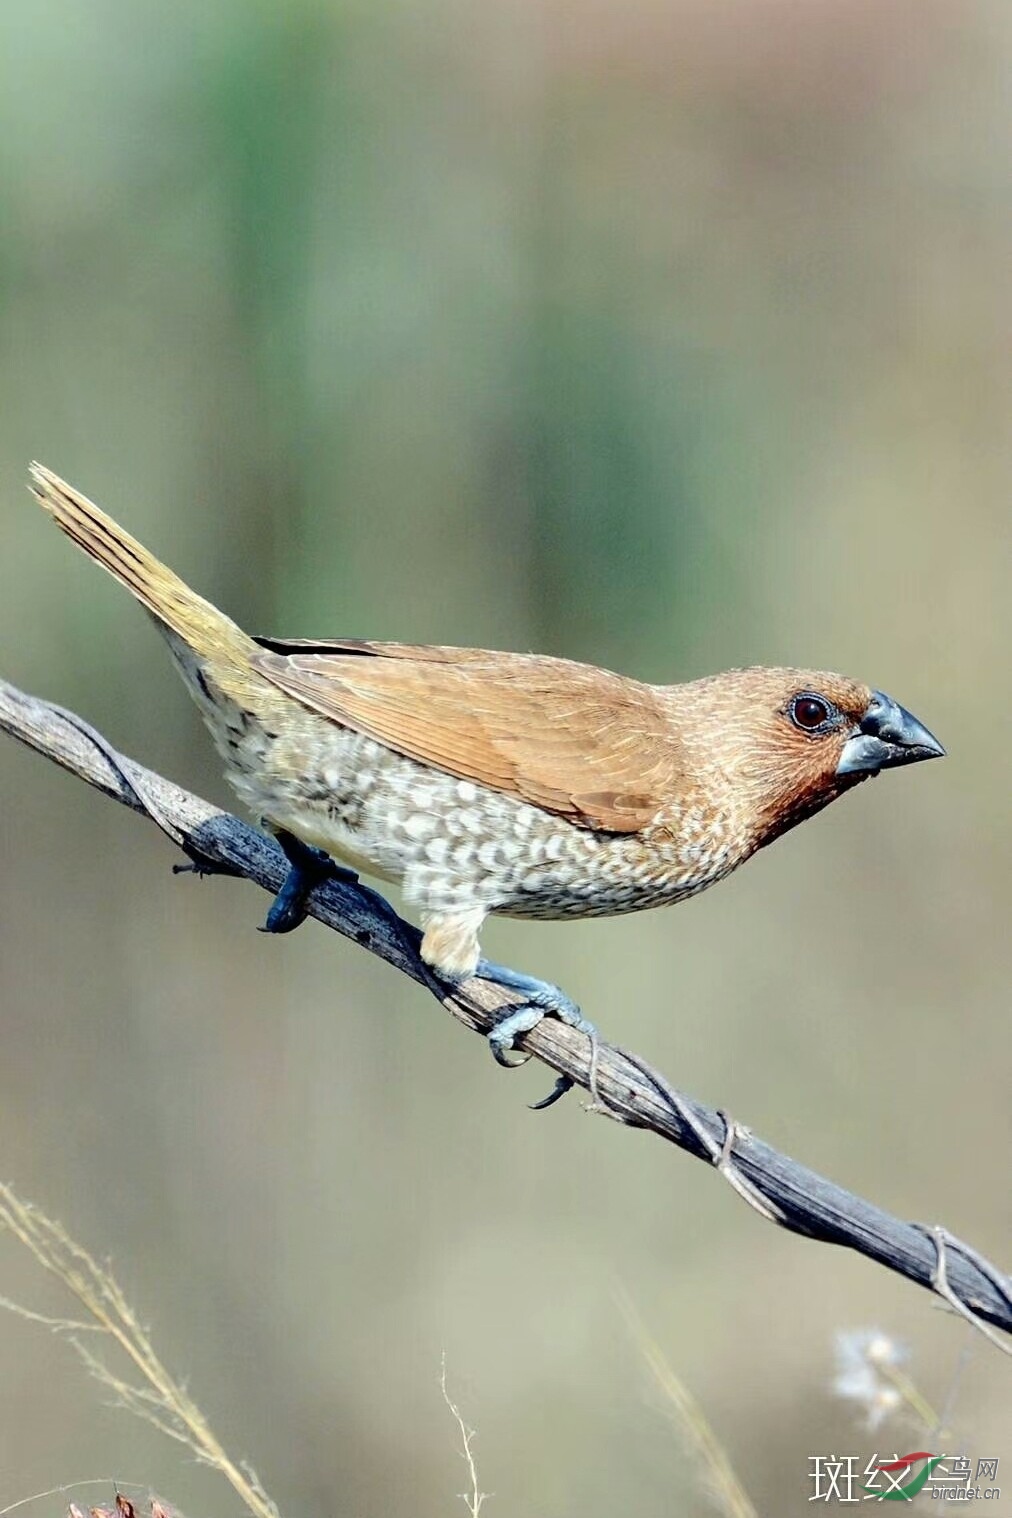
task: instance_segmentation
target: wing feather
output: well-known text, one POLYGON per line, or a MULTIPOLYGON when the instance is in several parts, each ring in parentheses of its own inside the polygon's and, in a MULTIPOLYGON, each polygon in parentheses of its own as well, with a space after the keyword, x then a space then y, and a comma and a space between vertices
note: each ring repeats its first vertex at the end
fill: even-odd
POLYGON ((680 769, 677 740, 658 695, 651 686, 586 665, 554 658, 437 647, 343 641, 319 643, 258 639, 264 651, 252 660, 260 674, 300 702, 333 721, 371 737, 407 757, 521 799, 590 829, 632 833, 649 826, 677 783, 680 769))

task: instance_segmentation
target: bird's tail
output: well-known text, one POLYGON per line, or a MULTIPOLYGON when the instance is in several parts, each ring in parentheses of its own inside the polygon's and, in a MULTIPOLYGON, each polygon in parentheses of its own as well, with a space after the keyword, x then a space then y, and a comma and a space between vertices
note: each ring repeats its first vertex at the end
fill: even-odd
POLYGON ((250 658, 257 646, 233 621, 194 591, 92 502, 41 464, 31 464, 31 490, 40 504, 54 519, 62 531, 125 586, 167 632, 175 634, 202 661, 208 661, 219 670, 248 671, 250 658))

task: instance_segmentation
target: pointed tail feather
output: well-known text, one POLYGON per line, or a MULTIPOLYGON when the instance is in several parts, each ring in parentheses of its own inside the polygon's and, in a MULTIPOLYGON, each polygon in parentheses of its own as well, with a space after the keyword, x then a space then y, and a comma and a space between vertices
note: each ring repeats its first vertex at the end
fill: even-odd
POLYGON ((180 637, 199 657, 229 664, 237 662, 248 669, 248 659, 256 650, 256 645, 234 622, 195 592, 112 519, 70 485, 39 463, 31 464, 31 492, 59 526, 85 553, 92 557, 127 588, 155 619, 180 637))

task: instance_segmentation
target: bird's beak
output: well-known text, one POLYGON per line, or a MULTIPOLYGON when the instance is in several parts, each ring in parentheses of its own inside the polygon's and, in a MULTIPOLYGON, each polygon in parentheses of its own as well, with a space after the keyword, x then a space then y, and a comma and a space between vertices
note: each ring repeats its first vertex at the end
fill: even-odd
POLYGON ((945 750, 935 737, 910 713, 884 693, 874 691, 856 732, 845 742, 836 771, 837 776, 856 774, 876 774, 882 769, 944 756, 945 750))

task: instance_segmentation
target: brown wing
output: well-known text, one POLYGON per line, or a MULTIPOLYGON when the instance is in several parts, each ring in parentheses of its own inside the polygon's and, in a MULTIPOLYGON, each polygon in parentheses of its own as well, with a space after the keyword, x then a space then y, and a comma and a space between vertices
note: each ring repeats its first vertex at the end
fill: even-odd
POLYGON ((351 642, 316 644, 259 639, 265 651, 254 659, 254 668, 282 690, 328 718, 371 737, 410 758, 538 805, 579 825, 603 831, 636 832, 648 826, 678 781, 677 744, 652 687, 605 671, 560 659, 438 647, 351 642))

